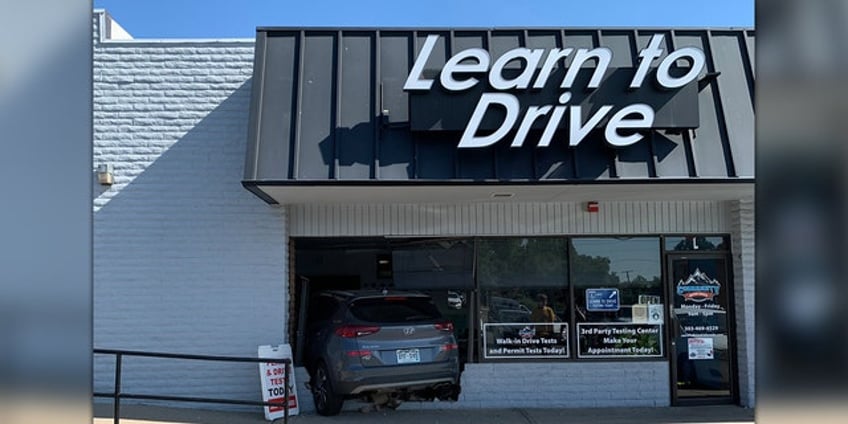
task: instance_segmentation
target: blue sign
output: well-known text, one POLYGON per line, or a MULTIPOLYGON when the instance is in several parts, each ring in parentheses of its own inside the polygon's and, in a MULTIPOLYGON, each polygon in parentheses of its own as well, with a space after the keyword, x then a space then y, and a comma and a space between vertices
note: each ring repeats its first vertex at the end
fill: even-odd
POLYGON ((603 312, 610 311, 618 311, 620 308, 619 293, 618 289, 586 289, 586 309, 589 311, 599 311, 603 312))

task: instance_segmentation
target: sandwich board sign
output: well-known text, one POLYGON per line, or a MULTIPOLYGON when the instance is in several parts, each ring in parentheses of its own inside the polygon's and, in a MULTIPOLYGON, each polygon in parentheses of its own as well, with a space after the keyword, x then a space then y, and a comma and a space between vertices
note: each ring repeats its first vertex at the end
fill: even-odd
MULTIPOLYGON (((284 402, 286 384, 289 388, 289 394, 288 403, 290 416, 299 414, 299 409, 294 372, 293 368, 289 364, 289 381, 285 381, 285 363, 265 362, 259 362, 259 369, 263 402, 284 402)), ((283 344, 278 346, 264 345, 258 347, 258 358, 267 358, 292 359, 291 345, 283 344)), ((285 413, 283 406, 267 406, 263 407, 266 420, 272 421, 284 417, 285 413)))

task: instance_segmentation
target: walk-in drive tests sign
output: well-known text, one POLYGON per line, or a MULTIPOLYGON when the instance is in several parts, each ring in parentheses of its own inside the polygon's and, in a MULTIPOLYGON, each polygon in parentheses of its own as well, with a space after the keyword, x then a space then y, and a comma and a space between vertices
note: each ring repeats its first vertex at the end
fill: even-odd
POLYGON ((613 52, 609 47, 583 48, 513 48, 496 57, 484 48, 472 48, 459 51, 434 73, 430 59, 437 44, 444 41, 439 34, 426 37, 403 87, 410 95, 411 127, 413 131, 462 131, 457 148, 481 148, 491 146, 506 138, 512 148, 531 143, 538 147, 546 147, 555 142, 576 148, 593 130, 602 128, 605 142, 613 147, 625 147, 638 143, 649 129, 698 128, 697 81, 706 67, 706 58, 702 49, 692 46, 682 46, 674 50, 668 49, 664 34, 654 34, 647 46, 639 51, 632 67, 611 67, 613 52))

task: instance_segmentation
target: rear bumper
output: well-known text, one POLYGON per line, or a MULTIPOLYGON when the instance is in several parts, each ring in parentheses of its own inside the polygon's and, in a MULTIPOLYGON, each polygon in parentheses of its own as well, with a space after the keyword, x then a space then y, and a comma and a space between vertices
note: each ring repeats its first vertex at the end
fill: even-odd
POLYGON ((395 383, 387 383, 373 384, 359 385, 353 388, 348 394, 355 395, 371 391, 390 390, 404 389, 413 391, 417 390, 421 390, 434 387, 441 384, 456 385, 456 379, 452 378, 442 378, 440 379, 409 381, 401 384, 395 383))
POLYGON ((370 391, 396 389, 419 390, 445 384, 458 384, 459 378, 459 368, 458 361, 448 361, 436 363, 401 366, 384 366, 363 368, 341 372, 339 381, 335 381, 335 390, 341 394, 346 394, 354 395, 370 391))

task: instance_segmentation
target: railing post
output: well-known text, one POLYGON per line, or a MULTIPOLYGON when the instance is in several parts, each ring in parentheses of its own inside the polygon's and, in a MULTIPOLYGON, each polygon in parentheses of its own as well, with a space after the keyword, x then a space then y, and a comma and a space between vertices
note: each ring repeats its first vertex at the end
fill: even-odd
POLYGON ((291 381, 290 378, 290 361, 286 360, 284 363, 284 377, 285 381, 284 388, 284 403, 285 401, 284 410, 284 423, 287 424, 289 415, 289 387, 291 381))
MULTIPOLYGON (((120 424, 121 412, 121 399, 125 396, 132 399, 166 400, 180 402, 199 402, 246 405, 268 406, 266 401, 261 402, 241 400, 206 398, 179 396, 167 396, 134 394, 132 393, 122 394, 122 368, 123 356, 135 356, 159 358, 237 362, 271 362, 276 363, 283 362, 285 366, 284 373, 285 384, 284 391, 284 422, 287 424, 290 415, 289 400, 293 388, 289 386, 293 371, 292 362, 289 358, 280 359, 276 358, 231 357, 204 355, 192 355, 171 353, 151 352, 107 349, 94 349, 93 354, 115 355, 115 370, 114 391, 101 393, 95 392, 91 394, 95 397, 113 397, 113 424, 120 424)), ((279 404, 275 401, 274 406, 279 404)))
POLYGON ((117 352, 116 356, 115 385, 114 389, 115 391, 113 415, 113 420, 114 424, 120 424, 120 408, 121 386, 121 376, 122 354, 117 352))

